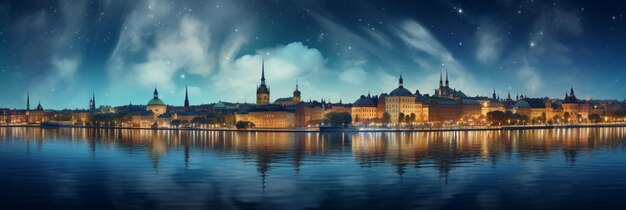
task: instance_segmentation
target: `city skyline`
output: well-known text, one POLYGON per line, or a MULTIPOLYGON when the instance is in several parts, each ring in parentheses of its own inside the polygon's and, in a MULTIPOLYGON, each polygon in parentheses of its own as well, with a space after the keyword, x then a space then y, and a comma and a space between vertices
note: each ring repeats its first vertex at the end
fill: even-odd
POLYGON ((366 92, 383 93, 391 91, 396 85, 397 77, 402 74, 409 90, 432 94, 442 70, 450 71, 451 88, 462 90, 469 96, 490 95, 494 88, 503 97, 509 91, 535 97, 563 98, 563 93, 573 85, 579 98, 624 100, 626 85, 619 80, 626 70, 622 37, 626 34, 623 15, 618 1, 600 5, 587 2, 555 2, 513 1, 508 3, 435 1, 405 2, 398 4, 370 1, 310 1, 287 2, 261 1, 255 2, 223 1, 145 1, 123 2, 93 1, 11 1, 0 4, 0 8, 6 15, 1 18, 0 39, 0 93, 5 97, 0 102, 0 107, 22 109, 28 91, 33 102, 40 101, 46 109, 85 108, 94 91, 99 104, 114 105, 141 104, 148 100, 154 84, 159 86, 162 99, 169 104, 181 106, 187 85, 191 104, 207 104, 221 101, 254 103, 253 89, 258 83, 261 57, 265 58, 268 82, 272 89, 272 100, 290 95, 298 79, 303 101, 308 99, 353 102, 366 92))

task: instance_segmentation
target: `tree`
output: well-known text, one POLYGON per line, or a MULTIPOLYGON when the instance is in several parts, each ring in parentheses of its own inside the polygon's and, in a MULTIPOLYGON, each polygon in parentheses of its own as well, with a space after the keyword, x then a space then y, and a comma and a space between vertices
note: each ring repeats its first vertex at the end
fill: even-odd
POLYGON ((182 122, 184 121, 177 119, 176 120, 172 120, 169 124, 170 124, 170 126, 177 128, 184 123, 182 122))
POLYGON ((255 127, 255 124, 251 122, 247 121, 237 121, 235 125, 237 129, 246 129, 255 127))
POLYGON ((592 114, 588 116, 589 120, 592 122, 597 123, 602 121, 602 119, 600 115, 596 114, 592 114))
POLYGON ((352 120, 352 118, 350 114, 346 112, 331 112, 326 115, 326 118, 331 126, 337 127, 338 126, 345 126, 351 124, 352 120))
POLYGON ((408 120, 409 118, 408 123, 413 124, 415 121, 416 123, 416 115, 415 113, 411 113, 408 118, 408 120))
POLYGON ((191 122, 192 123, 196 124, 203 125, 209 124, 209 119, 205 117, 196 117, 192 119, 191 122))
POLYGON ((405 114, 403 113, 399 113, 398 118, 398 122, 397 120, 398 124, 399 124, 403 122, 404 122, 405 116, 405 114))
POLYGON ((492 111, 487 113, 487 121, 492 123, 496 123, 503 124, 507 121, 507 114, 501 111, 492 111))
POLYGON ((389 113, 388 112, 384 112, 382 119, 382 123, 383 123, 387 124, 391 122, 391 117, 389 113))

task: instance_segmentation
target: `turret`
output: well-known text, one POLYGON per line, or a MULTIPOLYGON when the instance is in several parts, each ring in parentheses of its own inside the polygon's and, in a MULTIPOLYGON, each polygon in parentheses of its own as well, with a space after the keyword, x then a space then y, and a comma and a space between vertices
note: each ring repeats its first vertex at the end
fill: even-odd
POLYGON ((296 88, 293 93, 293 99, 292 97, 293 102, 297 103, 301 102, 301 92, 299 91, 297 79, 296 81, 296 88))

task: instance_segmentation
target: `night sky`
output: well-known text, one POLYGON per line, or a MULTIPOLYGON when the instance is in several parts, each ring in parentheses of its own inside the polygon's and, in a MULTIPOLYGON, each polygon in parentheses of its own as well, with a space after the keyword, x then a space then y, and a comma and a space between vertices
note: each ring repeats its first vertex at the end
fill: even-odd
POLYGON ((494 88, 504 98, 509 89, 514 97, 518 92, 533 97, 563 97, 572 84, 579 98, 623 100, 626 96, 626 19, 626 4, 622 1, 408 1, 277 1, 245 1, 229 0, 209 1, 121 0, 83 1, 4 0, 0 4, 0 107, 24 108, 26 94, 30 90, 32 103, 40 101, 45 108, 87 108, 91 92, 95 92, 97 105, 145 104, 151 97, 155 84, 166 104, 183 105, 185 85, 189 86, 191 104, 202 104, 220 101, 241 102, 254 102, 256 86, 260 80, 261 58, 265 58, 267 82, 271 89, 271 100, 291 96, 297 79, 304 99, 352 102, 361 94, 388 92, 397 87, 397 78, 402 73, 407 89, 432 94, 437 87, 440 71, 448 69, 450 77, 450 86, 471 96, 490 95, 494 88))

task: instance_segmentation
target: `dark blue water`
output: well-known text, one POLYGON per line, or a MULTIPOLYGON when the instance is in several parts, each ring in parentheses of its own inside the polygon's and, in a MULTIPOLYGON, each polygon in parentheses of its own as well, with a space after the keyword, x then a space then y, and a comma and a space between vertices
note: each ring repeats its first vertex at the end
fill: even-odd
POLYGON ((365 133, 353 134, 212 132, 198 131, 151 131, 129 130, 0 128, 0 201, 3 209, 30 208, 53 209, 172 209, 476 209, 624 209, 626 201, 626 128, 598 128, 510 131, 411 133, 365 133))

